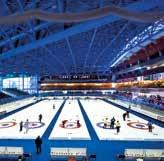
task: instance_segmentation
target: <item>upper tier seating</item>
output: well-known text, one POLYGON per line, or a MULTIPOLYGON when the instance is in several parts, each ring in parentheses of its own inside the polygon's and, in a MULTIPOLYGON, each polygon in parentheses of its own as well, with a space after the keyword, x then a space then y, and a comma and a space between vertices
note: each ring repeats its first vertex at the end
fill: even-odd
POLYGON ((132 95, 134 95, 130 92, 123 92, 117 91, 115 92, 111 95, 120 99, 124 99, 130 102, 136 103, 139 104, 143 104, 156 109, 160 110, 164 110, 164 98, 158 95, 152 95, 148 96, 144 95, 142 96, 138 96, 134 98, 133 97, 132 95))
POLYGON ((3 90, 6 92, 17 96, 24 96, 29 95, 27 92, 20 90, 16 88, 8 88, 3 90))
POLYGON ((10 96, 1 92, 0 93, 0 99, 9 98, 10 98, 10 96))

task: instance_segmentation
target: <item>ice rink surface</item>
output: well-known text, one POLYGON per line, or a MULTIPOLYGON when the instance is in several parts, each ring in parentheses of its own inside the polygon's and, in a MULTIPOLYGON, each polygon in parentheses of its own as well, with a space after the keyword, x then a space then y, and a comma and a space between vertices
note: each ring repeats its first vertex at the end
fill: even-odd
POLYGON ((0 120, 0 139, 35 139, 38 135, 42 136, 53 118, 62 104, 63 100, 44 100, 29 107, 25 109, 11 115, 6 118, 0 120), (28 118, 29 122, 29 129, 27 133, 26 132, 26 128, 23 128, 23 131, 19 132, 20 126, 20 122, 23 121, 23 125, 28 118), (41 124, 38 119, 39 114, 42 114, 43 118, 41 124), (53 104, 55 104, 55 109, 53 109, 53 104))
POLYGON ((122 115, 127 111, 121 110, 121 109, 103 101, 104 100, 80 100, 89 119, 90 119, 91 123, 97 134, 100 140, 164 140, 164 129, 154 124, 153 125, 153 131, 149 133, 148 129, 147 124, 149 122, 132 114, 130 114, 130 118, 125 121, 123 121, 123 117, 122 115), (114 116, 117 122, 118 119, 121 125, 120 131, 117 135, 116 130, 117 129, 110 129, 109 127, 110 121, 113 116, 114 116), (107 128, 104 128, 104 120, 107 120, 108 123, 107 128))
MULTIPOLYGON (((147 125, 148 121, 134 115, 130 113, 130 118, 126 118, 125 122, 122 115, 126 112, 117 107, 103 101, 99 99, 88 99, 90 100, 79 99, 97 135, 100 140, 148 140, 155 141, 164 140, 164 129, 154 124, 153 125, 153 131, 151 132, 148 131, 148 127, 147 125), (119 120, 121 125, 120 131, 117 135, 116 129, 109 129, 110 121, 112 117, 115 117, 116 121, 119 120), (104 121, 105 119, 108 127, 104 128, 104 121)), ((35 139, 38 135, 42 136, 44 134, 50 123, 56 114, 64 100, 56 100, 48 99, 35 104, 25 109, 11 115, 5 118, 0 120, 0 139, 35 139), (20 126, 20 122, 23 121, 23 125, 28 118, 29 122, 29 128, 27 134, 24 126, 23 131, 19 132, 20 126), (41 113, 43 116, 42 122, 40 124, 38 117, 41 113), (55 109, 53 108, 53 104, 55 104, 55 109)), ((77 99, 68 99, 65 104, 60 114, 55 123, 50 135, 49 140, 91 140, 87 127, 78 103, 77 99)))
POLYGON ((77 100, 67 100, 55 125, 53 129, 49 138, 49 139, 62 140, 62 139, 67 140, 89 140, 91 139, 88 131, 82 114, 78 103, 77 100), (77 122, 79 119, 79 125, 77 122))

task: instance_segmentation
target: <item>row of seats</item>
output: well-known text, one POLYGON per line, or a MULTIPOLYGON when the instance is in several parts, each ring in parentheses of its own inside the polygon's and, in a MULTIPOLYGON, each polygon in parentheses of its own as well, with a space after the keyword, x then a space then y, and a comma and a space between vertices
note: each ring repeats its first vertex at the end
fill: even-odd
POLYGON ((110 97, 108 99, 112 102, 116 104, 124 107, 128 109, 130 108, 132 110, 142 114, 150 117, 160 121, 163 122, 164 122, 164 116, 163 118, 162 113, 155 113, 149 110, 148 111, 148 107, 144 105, 135 104, 125 100, 123 101, 120 99, 118 99, 110 97))
POLYGON ((116 98, 122 100, 128 101, 135 104, 145 105, 153 109, 160 110, 164 110, 164 105, 162 101, 161 104, 157 104, 150 102, 147 101, 142 99, 142 100, 137 98, 133 99, 131 95, 127 95, 123 94, 121 96, 120 92, 119 94, 116 93, 109 95, 114 98, 116 98))
POLYGON ((15 110, 28 105, 29 104, 36 102, 35 97, 28 97, 30 98, 26 98, 18 100, 8 103, 7 103, 0 105, 0 116, 3 116, 4 114, 15 110))
POLYGON ((5 89, 2 89, 5 91, 12 94, 19 96, 24 96, 29 95, 27 92, 20 90, 16 88, 9 88, 5 89))
MULTIPOLYGON (((164 157, 164 149, 125 149, 124 154, 121 154, 117 155, 117 159, 120 160, 132 160, 136 159, 136 161, 140 161, 146 159, 150 159, 155 161, 158 160, 162 160, 164 157)), ((85 148, 67 148, 51 147, 50 152, 51 160, 55 160, 58 158, 68 158, 69 161, 73 161, 72 160, 76 161, 76 158, 81 158, 82 161, 86 161, 92 159, 96 159, 96 155, 89 155, 91 156, 87 157, 87 149, 85 148)), ((13 158, 13 159, 17 158, 21 160, 21 156, 23 156, 27 159, 25 160, 30 160, 32 156, 30 155, 32 154, 25 154, 23 148, 24 147, 15 147, 1 146, 0 149, 0 158, 13 158)))
POLYGON ((6 160, 10 159, 11 160, 15 160, 22 161, 22 158, 24 158, 24 160, 28 161, 28 160, 30 161, 31 159, 31 154, 27 153, 24 153, 24 151, 23 147, 15 147, 5 146, 1 146, 0 149, 0 160, 6 160))
POLYGON ((87 149, 85 148, 63 148, 53 147, 50 149, 50 153, 51 159, 52 161, 55 160, 62 160, 60 159, 71 161, 78 161, 76 160, 85 161, 92 161, 90 160, 95 161, 96 159, 96 154, 92 154, 88 155, 87 153, 87 149))
POLYGON ((132 160, 136 159, 134 160, 138 161, 151 160, 156 161, 160 161, 158 160, 162 161, 164 158, 164 149, 125 149, 124 154, 119 154, 117 157, 118 160, 132 160))
MULTIPOLYGON (((51 161, 52 160, 56 160, 58 158, 68 158, 68 160, 70 160, 74 158, 76 161, 76 158, 81 158, 81 160, 86 161, 87 161, 87 155, 86 148, 64 148, 52 147, 50 150, 51 161)), ((14 160, 22 161, 26 160, 26 161, 31 159, 32 158, 31 154, 24 153, 24 151, 23 147, 16 147, 4 146, 0 146, 0 160, 9 160, 7 159, 14 160)))
POLYGON ((54 160, 57 158, 69 158, 71 156, 83 158, 87 156, 87 149, 85 148, 66 148, 52 147, 50 150, 51 159, 54 160))
POLYGON ((8 103, 19 100, 23 100, 22 99, 33 97, 30 95, 25 95, 27 96, 16 97, 18 98, 10 97, 0 99, 0 105, 8 103))
POLYGON ((0 93, 0 99, 9 98, 10 98, 10 96, 1 92, 0 93))

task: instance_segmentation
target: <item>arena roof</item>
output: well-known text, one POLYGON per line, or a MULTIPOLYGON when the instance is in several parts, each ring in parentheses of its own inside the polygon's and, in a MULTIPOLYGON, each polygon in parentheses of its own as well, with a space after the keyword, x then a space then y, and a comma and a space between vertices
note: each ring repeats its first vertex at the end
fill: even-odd
POLYGON ((97 73, 106 73, 110 72, 110 68, 116 65, 122 60, 126 59, 136 51, 144 47, 147 43, 155 41, 158 38, 164 36, 164 25, 163 21, 164 13, 164 3, 160 0, 0 0, 0 71, 1 74, 17 72, 18 73, 24 73, 39 74, 43 75, 48 74, 60 74, 97 73), (45 18, 39 18, 40 14, 36 11, 32 13, 37 16, 32 16, 24 22, 17 22, 18 18, 13 16, 24 15, 29 11, 34 11, 35 9, 49 13, 76 13, 84 13, 87 11, 99 10, 99 9, 110 6, 118 7, 120 9, 124 9, 130 13, 137 13, 143 15, 146 13, 150 14, 157 15, 157 19, 147 21, 131 15, 127 16, 115 12, 89 20, 73 22, 56 21, 45 18), (7 21, 8 16, 12 16, 13 20, 7 21))

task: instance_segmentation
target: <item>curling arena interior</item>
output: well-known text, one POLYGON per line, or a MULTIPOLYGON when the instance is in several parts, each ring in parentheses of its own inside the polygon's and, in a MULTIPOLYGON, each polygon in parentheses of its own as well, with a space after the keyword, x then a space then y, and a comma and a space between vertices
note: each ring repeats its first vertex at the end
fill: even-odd
POLYGON ((164 161, 164 1, 160 0, 0 0, 0 161, 164 161))

